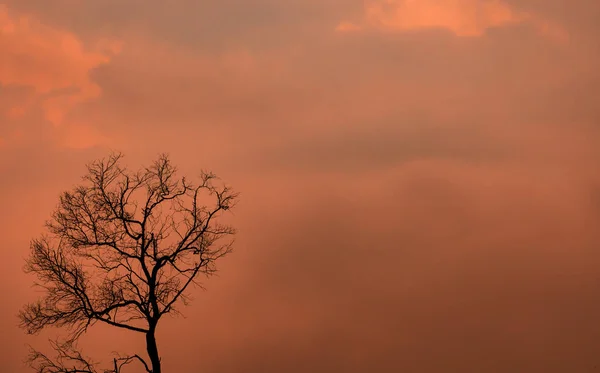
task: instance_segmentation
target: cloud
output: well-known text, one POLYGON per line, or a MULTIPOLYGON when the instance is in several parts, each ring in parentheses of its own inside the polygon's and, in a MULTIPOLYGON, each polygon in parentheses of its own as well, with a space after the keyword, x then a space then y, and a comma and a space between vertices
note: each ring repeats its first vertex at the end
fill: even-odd
MULTIPOLYGON (((3 327, 14 342, 4 348, 0 360, 6 371, 25 372, 20 364, 25 338, 10 320, 29 292, 30 279, 19 272, 29 239, 39 233, 60 192, 78 181, 87 161, 106 155, 103 148, 89 146, 100 141, 125 152, 129 166, 147 163, 158 151, 170 152, 183 173, 193 177, 201 166, 212 169, 243 194, 234 218, 240 233, 235 252, 223 262, 221 275, 206 282, 209 292, 197 294, 184 319, 169 319, 159 331, 166 371, 197 372, 199 350, 202 366, 208 372, 332 371, 487 372, 542 372, 588 371, 596 360, 598 264, 597 245, 600 220, 599 75, 597 0, 557 0, 504 0, 486 8, 483 1, 420 1, 463 19, 462 24, 438 13, 436 22, 420 20, 414 0, 411 18, 403 19, 397 14, 403 3, 379 3, 382 11, 369 19, 359 0, 266 0, 207 2, 180 0, 172 2, 100 0, 59 0, 69 11, 43 0, 14 0, 12 8, 52 30, 65 30, 110 62, 87 63, 69 88, 57 83, 45 94, 35 84, 0 86, 0 116, 12 109, 12 117, 0 124, 0 173, 7 182, 0 183, 4 244, 5 284, 11 284, 3 327), (576 42, 563 45, 539 36, 541 20, 564 26, 576 42), (65 113, 62 125, 30 127, 46 114, 45 105, 65 113), (110 34, 128 45, 115 59, 114 54, 95 40, 110 34), (77 85, 97 85, 99 95, 78 102, 70 97, 81 94, 77 85), (340 20, 349 20, 338 34, 331 31, 340 20), (413 32, 437 27, 447 32, 413 32), (19 128, 21 141, 12 135, 19 128)), ((124 342, 109 330, 103 336, 88 335, 91 344, 124 342)), ((110 356, 95 348, 86 349, 101 360, 110 356)), ((49 75, 43 63, 32 72, 49 75)), ((44 346, 45 336, 32 344, 44 346)))
POLYGON ((388 31, 404 31, 441 28, 448 30, 460 37, 476 37, 481 36, 490 28, 529 22, 533 23, 537 30, 542 34, 562 40, 566 38, 565 32, 556 26, 531 14, 519 11, 502 0, 449 0, 445 1, 433 0, 365 0, 364 11, 364 19, 361 25, 346 21, 338 23, 337 30, 343 32, 360 30, 366 28, 373 28, 388 31))
MULTIPOLYGON (((555 343, 582 333, 573 314, 592 319, 598 303, 593 294, 593 264, 584 264, 583 252, 593 239, 580 226, 584 203, 568 180, 544 184, 548 173, 483 166, 460 166, 438 160, 413 163, 382 178, 326 177, 315 181, 297 177, 286 182, 297 185, 292 189, 283 183, 264 183, 262 192, 247 191, 246 200, 262 200, 261 219, 244 220, 245 243, 260 249, 238 251, 232 258, 238 266, 226 270, 223 279, 240 275, 245 284, 223 296, 211 281, 208 294, 218 311, 200 306, 168 334, 175 344, 187 325, 222 316, 222 324, 203 327, 203 333, 218 352, 205 352, 215 360, 207 363, 207 371, 234 372, 243 367, 247 372, 303 371, 326 372, 403 371, 425 372, 448 371, 467 371, 474 365, 487 372, 506 372, 515 364, 536 364, 534 371, 562 371, 544 360, 542 352, 530 347, 549 340, 555 343), (567 329, 551 328, 561 316, 571 326, 567 329), (593 302, 593 309, 575 309, 578 302, 593 302), (465 339, 470 342, 457 346, 453 341, 465 339), (271 205, 284 204, 274 211, 271 205), (501 345, 502 355, 494 354, 501 345), (568 289, 583 289, 574 294, 568 289)), ((185 358, 199 346, 184 344, 164 360, 166 365, 192 372, 194 363, 185 358)), ((563 346, 574 364, 586 365, 585 339, 597 331, 597 327, 563 346)))
POLYGON ((6 6, 0 5, 0 46, 3 56, 2 64, 0 64, 0 85, 7 87, 24 87, 30 89, 30 93, 0 112, 10 119, 19 119, 39 106, 43 113, 44 118, 56 127, 67 125, 66 118, 77 105, 99 97, 102 91, 101 87, 90 79, 90 72, 102 65, 109 63, 114 55, 120 52, 120 44, 114 41, 100 40, 89 49, 74 33, 46 25, 31 15, 12 12, 6 6))

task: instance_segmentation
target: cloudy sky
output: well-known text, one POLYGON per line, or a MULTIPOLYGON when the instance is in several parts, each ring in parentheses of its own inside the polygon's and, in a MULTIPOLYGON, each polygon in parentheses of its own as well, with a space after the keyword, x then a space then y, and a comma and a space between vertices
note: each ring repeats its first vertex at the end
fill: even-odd
MULTIPOLYGON (((129 0, 5 0, 0 3, 0 289, 4 295, 0 313, 0 365, 5 372, 25 373, 26 343, 42 347, 50 334, 28 337, 16 326, 19 307, 38 296, 31 287, 33 278, 21 273, 30 240, 39 235, 61 192, 78 183, 87 163, 114 150, 123 151, 131 168, 149 163, 159 152, 168 152, 183 174, 195 177, 200 169, 211 169, 242 194, 232 219, 239 231, 235 252, 221 263, 219 276, 208 280, 182 318, 165 320, 158 332, 164 371, 220 373, 320 372, 511 373, 600 372, 600 53, 600 3, 596 0, 129 0)), ((95 328, 82 344, 96 360, 107 360, 112 349, 144 351, 140 336, 95 328)))

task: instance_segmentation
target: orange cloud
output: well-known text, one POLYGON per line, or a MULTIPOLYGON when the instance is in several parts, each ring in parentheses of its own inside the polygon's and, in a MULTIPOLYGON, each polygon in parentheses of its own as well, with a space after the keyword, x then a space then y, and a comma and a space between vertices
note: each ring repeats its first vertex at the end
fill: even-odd
POLYGON ((10 108, 6 114, 9 119, 15 119, 20 118, 24 116, 26 112, 26 110, 25 106, 15 106, 10 108))
POLYGON ((56 29, 42 23, 33 16, 11 13, 8 8, 0 4, 0 49, 2 53, 2 62, 0 66, 0 84, 7 86, 21 86, 33 88, 35 99, 29 99, 10 109, 5 115, 15 118, 23 116, 37 100, 41 103, 45 118, 57 127, 64 122, 66 115, 78 104, 99 97, 102 89, 90 79, 89 74, 91 70, 110 62, 112 56, 120 51, 118 43, 103 40, 98 43, 93 50, 88 50, 77 36, 67 31, 56 29))
POLYGON ((109 143, 109 139, 94 127, 89 125, 81 124, 73 125, 65 130, 61 139, 61 145, 67 148, 76 149, 85 149, 100 145, 106 145, 109 143))
POLYGON ((374 28, 387 31, 404 31, 437 28, 446 29, 461 37, 471 37, 482 36, 488 28, 518 23, 529 22, 533 23, 540 33, 560 39, 564 39, 566 35, 564 31, 548 22, 525 12, 519 12, 501 0, 365 0, 364 21, 360 24, 345 21, 338 24, 336 31, 353 31, 368 28, 374 28))

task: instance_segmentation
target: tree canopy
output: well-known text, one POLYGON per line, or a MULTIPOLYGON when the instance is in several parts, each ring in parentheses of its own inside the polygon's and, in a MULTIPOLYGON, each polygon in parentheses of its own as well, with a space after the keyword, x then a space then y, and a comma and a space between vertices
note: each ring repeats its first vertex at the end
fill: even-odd
POLYGON ((89 164, 82 183, 61 195, 57 206, 46 226, 47 232, 31 242, 31 251, 24 270, 37 276, 36 285, 44 290, 42 298, 23 307, 19 314, 21 328, 31 335, 51 326, 65 328, 70 332, 64 340, 51 343, 57 357, 50 357, 32 348, 29 363, 39 373, 99 373, 100 369, 77 349, 77 341, 93 324, 100 323, 145 335, 147 358, 138 354, 116 355, 112 365, 102 371, 118 373, 129 363, 138 362, 149 373, 161 373, 161 363, 156 337, 156 327, 164 314, 179 314, 181 305, 188 305, 191 287, 200 286, 200 275, 214 274, 216 260, 232 251, 234 227, 218 222, 223 213, 235 206, 238 196, 212 173, 202 171, 196 183, 177 175, 177 170, 167 155, 161 155, 149 166, 133 172, 124 167, 122 154, 117 153, 89 164))

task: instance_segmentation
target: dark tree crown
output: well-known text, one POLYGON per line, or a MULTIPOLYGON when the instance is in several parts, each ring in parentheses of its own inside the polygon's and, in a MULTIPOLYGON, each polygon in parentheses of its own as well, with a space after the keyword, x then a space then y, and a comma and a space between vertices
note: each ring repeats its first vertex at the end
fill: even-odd
POLYGON ((183 177, 179 178, 167 155, 162 155, 150 166, 133 173, 122 167, 122 154, 113 154, 107 158, 89 164, 82 183, 60 196, 59 204, 46 225, 48 232, 32 242, 25 270, 36 275, 39 281, 35 284, 45 290, 43 298, 24 307, 19 314, 22 327, 31 335, 49 326, 64 327, 71 331, 66 342, 52 344, 59 356, 54 361, 34 350, 29 360, 39 373, 96 372, 91 363, 75 350, 75 342, 92 324, 99 323, 146 334, 150 364, 138 355, 114 358, 114 367, 105 372, 118 372, 122 366, 134 361, 142 363, 148 372, 160 373, 160 363, 154 333, 159 320, 166 314, 179 312, 178 306, 188 304, 190 286, 199 285, 199 274, 208 275, 215 271, 215 261, 231 251, 234 228, 217 222, 221 214, 235 205, 237 195, 226 186, 215 185, 218 180, 214 174, 202 171, 199 183, 194 184, 183 177))

